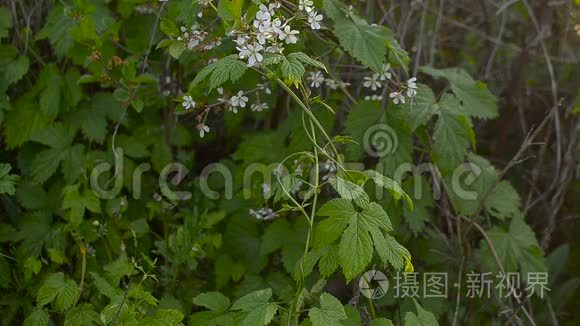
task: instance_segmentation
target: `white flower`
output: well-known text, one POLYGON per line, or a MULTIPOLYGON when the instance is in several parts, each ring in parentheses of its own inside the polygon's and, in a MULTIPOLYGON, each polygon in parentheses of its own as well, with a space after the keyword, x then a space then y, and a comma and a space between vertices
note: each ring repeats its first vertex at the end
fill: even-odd
POLYGON ((383 100, 383 96, 374 94, 370 96, 365 96, 365 100, 381 101, 383 100))
POLYGON ((259 102, 252 104, 251 109, 253 111, 261 112, 263 110, 267 110, 269 108, 267 103, 264 103, 259 102))
POLYGON ((405 97, 399 92, 393 92, 388 96, 393 99, 393 103, 396 104, 400 103, 403 104, 405 103, 405 97))
POLYGON ((232 96, 230 100, 231 103, 234 108, 239 106, 240 107, 244 108, 245 107, 247 102, 248 102, 248 97, 244 96, 244 92, 243 91, 239 91, 237 94, 237 95, 232 96))
POLYGON ((284 49, 280 44, 274 44, 270 46, 268 46, 265 50, 265 52, 272 53, 282 53, 284 49))
POLYGON ((187 39, 188 45, 187 43, 188 49, 190 49, 191 50, 200 44, 205 38, 207 34, 206 32, 202 32, 195 30, 196 26, 193 26, 192 29, 191 36, 187 37, 187 33, 185 32, 183 33, 184 39, 187 39))
POLYGON ((298 39, 295 35, 299 35, 299 31, 295 30, 292 30, 290 26, 286 25, 283 30, 281 30, 279 34, 279 38, 282 42, 283 41, 285 40, 286 44, 296 43, 298 39))
POLYGON ((299 3, 299 9, 302 10, 306 11, 308 13, 312 11, 313 9, 314 4, 313 1, 309 0, 300 0, 299 3))
POLYGON ((277 18, 273 20, 270 25, 268 31, 271 37, 281 33, 282 32, 281 28, 282 24, 282 21, 278 18, 277 18))
POLYGON ((267 87, 267 84, 257 84, 256 87, 257 89, 262 90, 267 94, 269 95, 271 94, 271 90, 267 87))
POLYGON ((199 134, 201 138, 203 138, 206 132, 207 134, 210 130, 208 126, 202 123, 197 126, 198 131, 199 129, 199 134))
POLYGON ((382 80, 384 81, 391 78, 392 76, 391 71, 390 73, 391 67, 389 63, 383 65, 383 69, 380 75, 380 80, 382 80))
POLYGON ((309 75, 308 80, 312 81, 311 82, 310 87, 313 87, 318 88, 325 80, 323 75, 321 71, 318 71, 314 72, 310 72, 309 75))
POLYGON ((257 44, 251 45, 253 44, 249 44, 244 46, 244 47, 240 49, 238 47, 239 53, 239 57, 243 59, 247 57, 248 59, 248 64, 246 64, 250 67, 255 66, 257 62, 258 63, 262 62, 263 58, 263 55, 259 52, 264 49, 261 45, 257 44))
POLYGON ((271 188, 270 184, 265 183, 263 184, 262 185, 262 189, 264 197, 268 197, 270 194, 271 188))
POLYGON ((181 26, 180 29, 182 33, 182 36, 177 37, 177 40, 181 41, 189 38, 189 33, 187 32, 187 28, 185 26, 181 26))
POLYGON ((277 215, 271 208, 261 208, 257 210, 250 209, 248 213, 256 218, 256 219, 261 220, 269 220, 274 218, 278 216, 277 215))
POLYGON ((364 77, 365 82, 363 83, 363 87, 367 88, 371 88, 374 91, 381 87, 382 86, 379 80, 380 78, 379 74, 374 74, 370 77, 367 77, 369 76, 364 77))
POLYGON ((182 97, 182 105, 186 110, 191 108, 195 108, 196 104, 192 97, 187 95, 182 97))
POLYGON ((417 90, 416 77, 413 77, 407 81, 407 96, 409 97, 413 97, 417 94, 417 90))
POLYGON ((320 22, 323 20, 323 15, 319 14, 318 13, 316 10, 310 12, 308 18, 308 22, 309 22, 311 27, 313 30, 317 30, 321 28, 320 22))
POLYGON ((260 6, 264 7, 265 11, 261 10, 257 12, 253 24, 255 28, 260 28, 260 27, 265 25, 269 25, 271 20, 271 16, 266 7, 262 5, 260 6))
POLYGON ((333 90, 336 90, 338 88, 339 84, 333 79, 325 79, 325 82, 326 86, 333 90))
POLYGON ((244 34, 245 35, 238 35, 236 39, 235 38, 234 43, 236 43, 238 47, 242 47, 246 45, 249 39, 249 36, 244 34))

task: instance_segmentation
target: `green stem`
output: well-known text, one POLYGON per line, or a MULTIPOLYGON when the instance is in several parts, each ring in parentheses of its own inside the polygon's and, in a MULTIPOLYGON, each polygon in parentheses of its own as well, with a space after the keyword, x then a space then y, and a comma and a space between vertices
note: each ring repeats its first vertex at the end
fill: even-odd
POLYGON ((330 144, 337 159, 342 167, 342 162, 339 154, 332 140, 328 134, 307 105, 299 98, 297 94, 284 83, 280 78, 276 78, 276 82, 289 94, 290 94, 293 99, 304 111, 309 117, 316 126, 321 132, 330 144))

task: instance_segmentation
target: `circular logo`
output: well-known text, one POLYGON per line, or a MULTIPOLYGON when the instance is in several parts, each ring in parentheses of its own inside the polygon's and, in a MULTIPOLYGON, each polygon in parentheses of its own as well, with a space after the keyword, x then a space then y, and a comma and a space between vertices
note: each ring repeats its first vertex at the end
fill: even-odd
POLYGON ((392 154, 397 150, 398 144, 398 138, 396 133, 394 129, 389 126, 385 124, 378 124, 367 129, 363 137, 363 145, 368 154, 374 157, 383 157, 392 154))
POLYGON ((379 271, 375 270, 371 270, 366 272, 360 277, 359 282, 359 287, 361 294, 368 298, 373 299, 379 299, 385 295, 389 287, 389 282, 385 274, 379 271))

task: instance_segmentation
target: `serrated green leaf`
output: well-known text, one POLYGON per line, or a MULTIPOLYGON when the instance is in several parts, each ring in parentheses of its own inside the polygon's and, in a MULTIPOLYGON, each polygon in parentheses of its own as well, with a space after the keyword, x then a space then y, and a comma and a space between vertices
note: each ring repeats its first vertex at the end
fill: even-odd
POLYGON ((0 163, 0 194, 14 195, 16 191, 15 185, 19 181, 20 177, 17 175, 9 174, 11 169, 11 165, 6 163, 0 163))
POLYGON ((437 101, 433 92, 429 87, 423 84, 418 84, 417 93, 415 97, 409 103, 408 113, 409 125, 413 131, 418 127, 425 124, 431 117, 435 112, 437 108, 437 101))
POLYGON ((434 315, 430 312, 421 307, 417 301, 413 299, 417 313, 416 315, 412 312, 407 312, 405 316, 404 323, 405 326, 437 326, 439 325, 434 315))
POLYGON ((365 149, 363 146, 365 143, 365 135, 368 129, 379 123, 384 114, 384 112, 378 102, 374 101, 359 101, 354 106, 348 115, 345 124, 346 133, 351 136, 354 141, 359 144, 353 144, 346 147, 346 154, 349 159, 360 159, 365 149))
POLYGON ((292 84, 297 85, 301 84, 305 71, 303 63, 295 57, 282 57, 281 69, 282 75, 284 79, 288 84, 292 84))
POLYGON ((464 115, 456 115, 445 107, 456 105, 457 101, 453 96, 449 95, 443 97, 439 105, 441 109, 439 115, 433 136, 434 143, 433 148, 433 158, 438 167, 442 170, 443 174, 451 173, 455 169, 464 162, 467 151, 473 137, 473 131, 469 121, 464 115))
POLYGON ((208 292, 197 295, 193 300, 194 305, 202 306, 212 311, 217 312, 226 312, 230 305, 230 300, 222 294, 218 292, 208 292))
POLYGON ((476 117, 486 119, 496 118, 498 114, 496 97, 489 91, 484 83, 474 81, 470 75, 465 70, 458 68, 438 69, 430 67, 422 67, 421 71, 435 77, 441 77, 446 79, 451 83, 451 88, 455 94, 462 102, 462 114, 472 117, 476 117))
POLYGON ((93 306, 89 304, 83 304, 73 308, 66 314, 66 318, 64 324, 66 326, 86 326, 101 325, 100 317, 98 313, 95 311, 93 306))
POLYGON ((343 179, 339 177, 330 177, 329 182, 341 197, 341 198, 354 201, 358 206, 362 207, 366 207, 369 203, 370 199, 362 187, 350 181, 343 179))
POLYGON ((311 308, 308 315, 313 326, 328 326, 341 325, 340 320, 346 320, 347 316, 343 307, 339 300, 333 296, 328 293, 323 293, 320 297, 320 308, 316 307, 311 308))
POLYGON ((49 322, 49 315, 47 310, 42 308, 43 307, 36 307, 32 312, 25 320, 24 322, 24 326, 47 326, 49 322))
POLYGON ((240 310, 245 313, 242 323, 244 325, 267 325, 273 318, 277 312, 278 306, 274 303, 270 303, 269 301, 272 295, 271 289, 265 289, 263 290, 255 291, 246 295, 239 299, 232 305, 231 310, 240 310))
POLYGON ((59 272, 60 273, 53 274, 46 280, 40 288, 37 295, 37 301, 38 305, 43 306, 49 303, 53 302, 56 309, 60 311, 66 311, 75 303, 78 298, 80 291, 76 283, 72 280, 65 280, 65 277, 63 273, 59 272))
POLYGON ((377 186, 382 187, 392 192, 394 198, 397 200, 403 197, 411 211, 414 207, 413 202, 409 196, 401 187, 397 182, 387 177, 376 171, 372 170, 367 170, 363 172, 372 179, 377 186))

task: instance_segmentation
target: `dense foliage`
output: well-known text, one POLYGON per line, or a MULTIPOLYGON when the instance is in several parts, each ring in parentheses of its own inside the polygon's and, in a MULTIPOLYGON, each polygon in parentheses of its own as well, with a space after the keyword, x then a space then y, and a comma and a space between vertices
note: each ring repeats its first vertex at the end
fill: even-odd
MULTIPOLYGON (((424 24, 432 24, 442 41, 443 1, 393 1, 285 0, 281 1, 219 0, 117 1, 75 0, 71 1, 5 1, 0 10, 0 118, 3 150, 0 167, 0 276, 2 324, 49 325, 327 325, 548 324, 571 319, 580 281, 568 259, 578 251, 552 236, 574 172, 577 124, 575 61, 557 63, 558 81, 547 49, 560 46, 567 55, 569 44, 542 37, 519 52, 537 47, 544 51, 526 53, 548 72, 524 78, 523 84, 550 83, 550 91, 530 89, 542 101, 543 111, 521 138, 511 136, 515 118, 491 132, 494 120, 501 121, 523 95, 498 88, 501 78, 491 78, 494 59, 502 63, 523 58, 510 47, 494 47, 484 70, 478 68, 477 43, 467 37, 457 49, 426 40, 424 24), (523 165, 542 136, 550 143, 555 132, 558 147, 545 147, 541 153, 556 152, 556 169, 560 188, 542 190, 545 175, 523 165), (385 294, 367 299, 359 277, 372 269, 385 273, 392 284, 385 294), (428 297, 423 293, 424 273, 445 273, 446 295, 428 297), (473 292, 475 275, 522 277, 485 292, 473 292), (516 150, 504 148, 507 155, 493 155, 495 131, 500 142, 513 137, 516 150), (402 295, 393 283, 402 278, 419 293, 402 295), (536 203, 547 206, 549 218, 532 222, 536 203), (529 185, 507 173, 519 168, 535 180, 529 185), (407 28, 417 32, 412 41, 404 38, 407 28), (561 136, 570 122, 573 136, 561 136), (528 275, 547 276, 542 284, 528 275)), ((523 1, 493 9, 537 26, 534 7, 523 1)), ((449 3, 455 24, 468 10, 449 3)), ((502 16, 501 33, 509 19, 502 16)))

